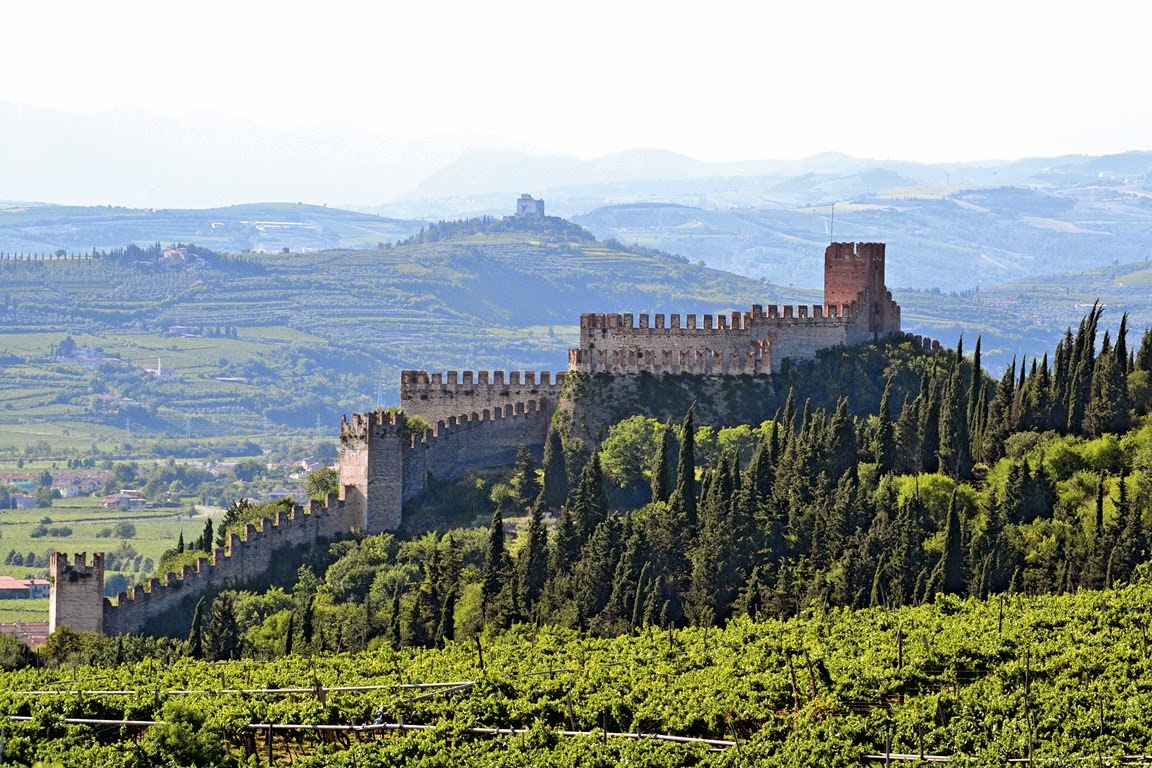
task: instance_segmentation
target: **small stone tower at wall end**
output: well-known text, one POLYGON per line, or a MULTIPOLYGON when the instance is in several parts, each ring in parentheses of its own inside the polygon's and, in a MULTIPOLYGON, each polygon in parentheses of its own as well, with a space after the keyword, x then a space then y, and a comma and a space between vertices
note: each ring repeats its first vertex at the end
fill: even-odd
POLYGON ((66 553, 52 552, 50 556, 49 569, 50 590, 49 603, 49 633, 53 632, 60 626, 67 626, 78 632, 103 633, 104 587, 104 553, 93 553, 91 565, 86 563, 86 553, 76 553, 71 564, 66 553))

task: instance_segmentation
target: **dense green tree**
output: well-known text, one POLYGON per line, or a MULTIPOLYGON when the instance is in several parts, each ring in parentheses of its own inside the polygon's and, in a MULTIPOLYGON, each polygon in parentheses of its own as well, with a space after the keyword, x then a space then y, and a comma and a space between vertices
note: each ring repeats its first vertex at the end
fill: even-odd
POLYGON ((593 452, 583 468, 573 501, 572 508, 581 543, 585 542, 596 527, 607 518, 608 510, 608 503, 604 488, 604 480, 598 452, 593 452))
POLYGON ((668 500, 674 488, 674 480, 672 473, 673 430, 670 422, 665 422, 660 434, 660 442, 652 472, 651 483, 651 497, 653 501, 663 502, 668 500))
POLYGON ((543 462, 543 481, 542 486, 543 502, 546 509, 553 510, 558 509, 566 503, 568 498, 568 478, 565 457, 562 440, 559 428, 554 424, 549 428, 545 444, 543 462))
POLYGON ((529 510, 540 495, 542 486, 538 475, 536 462, 531 453, 526 446, 520 446, 517 452, 516 469, 512 479, 512 486, 519 508, 524 511, 529 510))
POLYGON ((193 615, 188 641, 188 652, 191 657, 195 659, 204 659, 203 617, 205 598, 201 597, 196 604, 193 615))
POLYGON ((896 427, 892 419, 890 402, 893 382, 892 377, 888 377, 883 392, 877 416, 876 428, 871 440, 871 449, 873 460, 877 463, 880 474, 886 474, 894 469, 897 458, 896 427))
POLYGON ((340 478, 338 472, 332 467, 323 467, 308 474, 305 485, 305 491, 309 499, 325 502, 329 494, 339 493, 340 478))
POLYGON ((235 611, 233 593, 226 591, 217 595, 212 604, 209 620, 205 629, 203 642, 205 657, 214 660, 227 660, 239 657, 241 648, 241 635, 235 611))
POLYGON ((543 504, 539 501, 532 506, 527 533, 527 541, 518 556, 518 571, 521 600, 525 610, 530 612, 542 596, 548 575, 548 536, 543 514, 543 504))
POLYGON ((487 614, 496 597, 503 587, 505 579, 505 535, 502 515, 498 507, 493 514, 490 522, 484 565, 481 594, 482 600, 482 610, 487 614))
POLYGON ((695 453, 695 437, 694 418, 695 402, 687 410, 681 425, 678 463, 676 476, 678 481, 670 504, 684 522, 686 534, 691 535, 695 532, 697 525, 697 503, 695 474, 696 470, 695 453))
POLYGON ((937 453, 939 464, 939 471, 955 479, 963 479, 970 476, 972 467, 968 423, 964 407, 965 402, 961 360, 959 351, 944 385, 940 403, 937 453))

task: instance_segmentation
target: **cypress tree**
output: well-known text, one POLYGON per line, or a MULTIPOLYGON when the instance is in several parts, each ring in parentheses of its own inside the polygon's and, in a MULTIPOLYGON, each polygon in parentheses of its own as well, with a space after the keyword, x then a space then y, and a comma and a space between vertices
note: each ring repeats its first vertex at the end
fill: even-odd
POLYGON ((893 377, 887 379, 882 395, 877 418, 877 427, 872 442, 872 454, 881 475, 889 473, 894 469, 896 460, 896 429, 892 419, 890 405, 893 377))
POLYGON ((566 463, 560 431, 554 424, 549 429, 545 445, 543 461, 543 479, 542 490, 544 506, 552 510, 558 509, 567 502, 569 490, 566 463))
POLYGON ((399 650, 402 646, 401 621, 401 595, 400 582, 398 581, 394 584, 389 623, 389 629, 388 636, 389 642, 393 650, 399 650))
POLYGON ((697 525, 697 503, 695 481, 695 433, 693 421, 695 403, 692 403, 686 413, 681 426, 679 457, 677 471, 677 483, 673 503, 684 523, 689 536, 695 532, 697 525))
POLYGON ((552 576, 561 576, 569 574, 579 559, 582 543, 574 513, 568 506, 561 509, 560 518, 552 544, 550 555, 549 571, 552 576))
POLYGON ((455 610, 457 598, 457 588, 452 588, 445 593, 440 611, 440 622, 437 628, 436 637, 436 646, 442 648, 450 641, 454 640, 455 618, 455 610))
POLYGON ((503 585, 503 561, 505 549, 505 540, 502 514, 498 506, 492 515, 487 543, 481 593, 481 607, 486 616, 495 599, 503 585))
POLYGON ((939 371, 934 367, 932 373, 928 378, 926 386, 922 381, 922 386, 917 398, 922 400, 917 409, 920 422, 920 465, 915 469, 915 473, 935 470, 938 464, 938 455, 940 444, 940 429, 941 397, 943 385, 940 381, 939 371))
POLYGON ((594 451, 583 468, 573 503, 573 511, 581 543, 585 543, 594 529, 607 517, 608 504, 604 488, 603 474, 598 452, 594 451))
POLYGON ((238 658, 241 639, 232 594, 228 592, 220 592, 213 601, 209 619, 204 634, 204 652, 208 658, 218 661, 238 658))
POLYGON ((1133 370, 1138 370, 1147 372, 1152 374, 1152 326, 1145 329, 1140 346, 1134 357, 1133 364, 1133 370))
POLYGON ((1130 579, 1137 565, 1145 560, 1148 544, 1140 510, 1134 507, 1128 499, 1125 476, 1121 476, 1118 482, 1117 519, 1118 537, 1109 559, 1108 578, 1109 585, 1130 579))
POLYGON ((647 566, 649 554, 643 528, 630 517, 625 524, 626 529, 625 542, 613 574, 610 595, 604 611, 609 622, 617 623, 628 622, 630 630, 642 620, 637 614, 637 602, 643 590, 643 571, 647 566))
POLYGON ((201 596, 195 607, 188 642, 189 655, 194 659, 203 659, 204 655, 203 638, 203 615, 205 598, 201 596))
POLYGON ((651 478, 651 493, 652 501, 657 502, 667 501, 673 490, 673 484, 671 458, 673 435, 673 430, 670 422, 666 422, 663 427, 660 444, 651 478))
POLYGON ((962 392, 961 365, 958 357, 945 384, 941 400, 939 416, 939 442, 937 452, 940 472, 948 475, 954 479, 967 478, 971 472, 970 444, 967 421, 963 407, 962 392))
POLYGON ((543 515, 543 504, 539 501, 533 505, 527 531, 527 541, 518 558, 521 600, 525 610, 530 612, 542 595, 547 577, 548 537, 543 515))
POLYGON ((848 397, 843 397, 838 400, 836 411, 827 425, 823 441, 824 457, 824 470, 830 478, 838 478, 850 469, 855 468, 857 461, 857 448, 855 431, 852 417, 848 411, 848 397))
POLYGON ((919 407, 922 401, 919 395, 914 398, 906 395, 896 424, 895 433, 896 454, 894 468, 903 474, 917 474, 921 471, 922 435, 920 428, 920 419, 919 407))
POLYGON ((204 529, 196 545, 196 549, 210 552, 212 548, 212 544, 214 536, 213 521, 209 518, 205 524, 204 529))
POLYGON ((310 647, 312 643, 314 630, 314 596, 310 595, 305 599, 302 607, 301 634, 304 645, 310 647))
POLYGON ((1126 430, 1129 420, 1127 391, 1126 360, 1120 360, 1108 346, 1108 335, 1106 331, 1105 338, 1105 347, 1097 358, 1091 380, 1089 401, 1085 409, 1082 427, 1084 433, 1096 437, 1106 432, 1120 433, 1126 430))
POLYGON ((611 596, 615 571, 621 555, 623 530, 619 517, 611 517, 600 523, 594 530, 589 538, 577 568, 576 581, 577 585, 576 594, 577 602, 581 610, 581 615, 588 619, 593 619, 605 608, 611 596))
POLYGON ((1015 425, 1012 415, 1012 405, 1015 398, 1015 375, 1016 361, 1014 356, 1011 364, 1005 371, 996 389, 987 411, 986 426, 982 436, 980 456, 984 462, 991 465, 1004 456, 1004 442, 1015 430, 1015 425))
POLYGON ((961 538, 961 524, 956 499, 956 493, 954 489, 949 502, 945 532, 944 549, 941 559, 940 569, 942 577, 941 585, 942 591, 946 594, 960 594, 964 588, 963 565, 963 548, 961 538))

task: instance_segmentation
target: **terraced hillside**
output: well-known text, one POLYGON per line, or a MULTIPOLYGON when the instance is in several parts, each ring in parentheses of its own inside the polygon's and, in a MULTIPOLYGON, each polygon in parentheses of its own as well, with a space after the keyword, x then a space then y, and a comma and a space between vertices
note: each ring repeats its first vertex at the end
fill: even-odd
POLYGON ((0 259, 0 418, 1 450, 43 443, 55 447, 237 435, 260 436, 296 430, 333 430, 342 412, 393 402, 400 368, 488 368, 553 370, 564 367, 581 311, 712 312, 746 308, 751 302, 815 300, 657 252, 598 242, 583 230, 556 218, 511 228, 493 222, 444 224, 432 227, 401 245, 380 249, 220 256, 204 250, 133 249, 96 258, 0 259))
POLYGON ((122 247, 130 243, 191 242, 221 251, 278 252, 282 250, 313 251, 334 248, 364 248, 401 239, 419 231, 421 223, 321 206, 286 203, 257 203, 210 209, 136 209, 108 206, 73 206, 30 204, 0 204, 0 252, 47 254, 61 250, 70 253, 122 247))

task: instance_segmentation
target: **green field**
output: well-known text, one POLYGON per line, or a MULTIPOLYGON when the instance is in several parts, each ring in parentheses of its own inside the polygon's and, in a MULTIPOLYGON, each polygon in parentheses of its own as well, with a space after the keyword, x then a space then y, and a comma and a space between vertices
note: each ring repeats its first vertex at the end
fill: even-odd
MULTIPOLYGON (((106 571, 106 580, 120 574, 130 583, 136 583, 148 574, 149 560, 153 569, 165 551, 174 547, 181 532, 188 541, 200 535, 207 519, 218 519, 219 515, 197 512, 189 506, 174 509, 106 510, 99 506, 99 496, 55 500, 51 508, 0 511, 0 574, 21 578, 30 577, 45 578, 48 552, 53 550, 66 553, 93 552, 119 553, 122 559, 131 551, 136 553, 117 569, 106 571), (25 556, 32 552, 37 558, 35 567, 3 563, 3 559, 12 552, 25 556), (72 529, 68 536, 32 536, 39 527, 47 529, 72 529), (116 535, 119 523, 130 523, 134 530, 130 537, 116 535)), ((47 600, 0 599, 0 614, 4 621, 23 620, 47 620, 47 600)))

